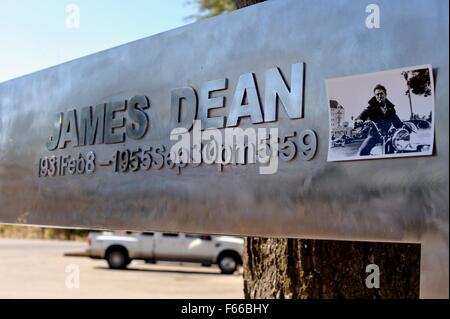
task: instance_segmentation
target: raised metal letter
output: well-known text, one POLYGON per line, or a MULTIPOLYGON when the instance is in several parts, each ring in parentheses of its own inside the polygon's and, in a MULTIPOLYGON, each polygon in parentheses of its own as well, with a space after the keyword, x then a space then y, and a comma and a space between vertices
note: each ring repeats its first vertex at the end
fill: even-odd
POLYGON ((122 112, 126 109, 126 101, 121 101, 119 102, 106 103, 105 127, 104 138, 104 143, 108 144, 124 142, 125 138, 125 134, 121 128, 123 128, 125 124, 125 119, 122 112), (122 113, 119 115, 116 113, 122 113))
POLYGON ((225 97, 221 96, 212 98, 210 98, 210 93, 216 91, 227 89, 227 80, 226 78, 205 82, 202 86, 200 95, 199 118, 202 122, 202 129, 215 128, 223 128, 225 120, 224 116, 212 117, 209 116, 209 110, 224 107, 225 103, 225 97))
POLYGON ((197 114, 197 97, 196 93, 194 89, 190 87, 183 87, 177 88, 171 90, 171 128, 183 127, 189 131, 191 130, 192 126, 197 114))
POLYGON ((266 71, 265 84, 264 120, 264 122, 270 122, 278 120, 277 111, 278 100, 282 103, 285 111, 290 119, 303 118, 303 95, 304 73, 304 63, 292 64, 291 71, 291 90, 286 84, 280 71, 278 68, 272 68, 266 71))
POLYGON ((79 145, 78 136, 78 131, 76 115, 76 111, 77 110, 74 109, 67 111, 65 117, 63 117, 62 129, 61 136, 59 143, 59 148, 63 149, 64 147, 65 149, 67 142, 71 142, 73 146, 77 146, 79 145))
POLYGON ((93 110, 92 106, 83 107, 81 110, 79 135, 79 139, 80 145, 92 145, 95 143, 99 144, 103 143, 103 139, 105 112, 105 104, 97 104, 93 110))
POLYGON ((227 127, 233 126, 237 126, 239 122, 239 117, 244 117, 251 116, 251 122, 254 124, 263 122, 263 120, 258 92, 255 80, 253 73, 248 73, 240 76, 239 81, 236 88, 230 112, 227 122, 227 127))
POLYGON ((146 96, 134 96, 129 100, 128 105, 128 115, 132 121, 126 125, 126 132, 127 136, 135 140, 139 139, 143 137, 147 131, 149 123, 148 117, 144 110, 150 107, 150 102, 146 96))

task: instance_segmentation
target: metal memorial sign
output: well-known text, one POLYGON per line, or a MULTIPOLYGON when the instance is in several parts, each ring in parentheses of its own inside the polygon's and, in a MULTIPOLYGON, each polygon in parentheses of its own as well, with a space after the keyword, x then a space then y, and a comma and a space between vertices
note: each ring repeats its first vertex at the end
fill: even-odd
POLYGON ((378 28, 368 27, 365 1, 271 1, 110 49, 0 84, 0 222, 8 223, 136 230, 155 230, 332 239, 424 242, 425 238, 436 238, 448 248, 448 134, 449 128, 448 65, 448 3, 444 1, 378 1, 381 17, 378 28))

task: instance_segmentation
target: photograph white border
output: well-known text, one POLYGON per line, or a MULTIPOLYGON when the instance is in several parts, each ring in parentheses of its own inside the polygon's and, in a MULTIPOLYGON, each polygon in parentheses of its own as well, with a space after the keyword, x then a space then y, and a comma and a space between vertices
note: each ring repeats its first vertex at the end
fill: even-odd
POLYGON ((435 120, 435 93, 433 69, 431 64, 424 64, 426 65, 411 66, 375 72, 328 79, 325 79, 328 115, 328 139, 327 141, 328 145, 327 162, 351 161, 393 158, 413 157, 428 156, 433 155, 434 150, 435 120), (332 130, 331 123, 331 113, 330 102, 331 98, 329 95, 329 86, 337 82, 353 80, 357 81, 358 79, 377 76, 378 75, 384 75, 389 73, 418 70, 419 69, 425 69, 428 68, 430 76, 430 80, 432 105, 431 142, 429 150, 421 152, 415 152, 403 153, 376 155, 360 156, 358 155, 349 157, 349 156, 344 157, 334 156, 330 155, 332 130))

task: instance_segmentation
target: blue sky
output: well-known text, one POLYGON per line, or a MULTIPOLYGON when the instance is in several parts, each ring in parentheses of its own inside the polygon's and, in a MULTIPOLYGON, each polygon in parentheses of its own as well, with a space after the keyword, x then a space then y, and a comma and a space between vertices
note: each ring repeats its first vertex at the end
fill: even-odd
POLYGON ((186 0, 132 0, 128 1, 120 0, 74 0, 70 1, 60 0, 0 0, 0 83, 7 80, 109 48, 181 26, 191 22, 187 17, 197 13, 197 7, 186 0), (71 6, 73 3, 79 10, 79 28, 76 27, 76 13, 71 6))

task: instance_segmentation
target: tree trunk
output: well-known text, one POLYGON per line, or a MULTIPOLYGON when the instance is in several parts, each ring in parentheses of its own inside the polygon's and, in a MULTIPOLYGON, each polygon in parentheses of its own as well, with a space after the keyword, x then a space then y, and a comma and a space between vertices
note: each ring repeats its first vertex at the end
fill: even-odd
MULTIPOLYGON (((246 298, 400 298, 419 298, 420 250, 420 245, 404 244, 333 241, 265 238, 248 237, 245 242, 244 261, 244 293, 246 298), (371 276, 372 270, 366 273, 366 267, 370 264, 377 265, 380 273, 379 280, 379 288, 374 287, 368 288, 365 282, 373 283, 371 276)), ((258 0, 232 0, 238 9, 247 6, 264 1, 258 0)))
POLYGON ((245 242, 244 261, 244 293, 246 298, 360 298, 368 299, 379 298, 419 298, 420 244, 403 244, 313 240, 262 238, 248 237, 245 242), (366 274, 366 267, 372 263, 379 267, 379 288, 367 288, 366 283, 366 277, 373 284, 370 276, 375 273, 370 269, 366 274))

